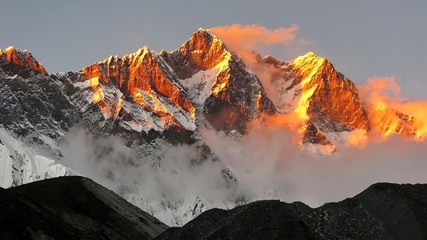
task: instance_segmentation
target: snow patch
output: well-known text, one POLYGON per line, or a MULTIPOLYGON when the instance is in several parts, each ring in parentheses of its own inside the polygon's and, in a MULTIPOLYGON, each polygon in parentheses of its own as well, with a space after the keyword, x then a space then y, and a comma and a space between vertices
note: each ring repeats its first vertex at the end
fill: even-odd
POLYGON ((190 78, 179 80, 184 89, 188 92, 189 98, 192 102, 198 105, 202 105, 212 92, 212 88, 219 70, 220 69, 212 69, 207 70, 203 71, 199 71, 190 78))
POLYGON ((2 174, 0 178, 0 186, 4 188, 16 186, 27 183, 61 176, 78 175, 78 173, 52 159, 41 155, 36 148, 27 145, 21 141, 11 136, 4 128, 0 128, 0 174, 2 174))

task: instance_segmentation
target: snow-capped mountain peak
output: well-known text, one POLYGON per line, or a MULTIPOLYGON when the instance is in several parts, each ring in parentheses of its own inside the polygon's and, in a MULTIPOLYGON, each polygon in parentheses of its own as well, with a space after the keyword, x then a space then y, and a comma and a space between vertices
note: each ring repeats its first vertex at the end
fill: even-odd
MULTIPOLYGON (((75 152, 67 154, 61 145, 73 126, 83 128, 99 139, 113 137, 125 141, 125 150, 136 151, 133 155, 117 154, 105 172, 91 173, 99 179, 114 183, 115 191, 156 216, 161 216, 163 221, 174 225, 183 224, 201 212, 211 207, 231 207, 246 199, 238 193, 215 202, 196 190, 175 199, 168 199, 167 184, 177 184, 175 189, 186 188, 180 171, 188 170, 192 174, 205 163, 214 163, 215 169, 208 169, 208 173, 221 177, 216 186, 227 188, 238 183, 230 167, 220 160, 201 136, 200 128, 207 128, 222 136, 226 135, 238 138, 247 132, 249 123, 266 115, 298 115, 299 125, 297 131, 301 136, 299 146, 310 149, 320 148, 330 153, 342 144, 347 144, 353 138, 364 138, 373 122, 368 117, 355 84, 337 71, 327 59, 310 52, 289 62, 269 57, 257 57, 257 65, 270 71, 271 76, 261 82, 257 70, 246 64, 239 55, 228 50, 225 43, 208 30, 199 29, 186 41, 172 52, 162 51, 158 54, 146 46, 122 57, 113 56, 85 67, 80 71, 48 75, 41 64, 36 61, 30 53, 12 48, 0 52, 0 143, 0 186, 7 187, 51 177, 76 173, 70 169, 61 165, 61 161, 75 152), (128 179, 127 173, 135 173, 146 182, 159 184, 159 195, 147 195, 151 186, 137 187, 134 182, 143 180, 128 179), (147 171, 152 174, 150 179, 145 175, 147 171), (270 92, 265 91, 267 84, 270 92)), ((383 118, 378 121, 385 126, 383 131, 406 132, 417 135, 416 120, 410 116, 384 110, 383 118), (402 125, 396 126, 393 116, 397 116, 402 125)), ((108 142, 96 150, 94 164, 109 157, 115 141, 108 142)), ((77 166, 76 172, 86 167, 77 166)))
POLYGON ((0 49, 0 58, 2 58, 8 62, 12 64, 21 66, 22 67, 27 67, 31 69, 42 73, 47 75, 47 72, 42 64, 35 59, 32 54, 25 49, 24 51, 19 50, 12 46, 10 46, 4 50, 0 49))

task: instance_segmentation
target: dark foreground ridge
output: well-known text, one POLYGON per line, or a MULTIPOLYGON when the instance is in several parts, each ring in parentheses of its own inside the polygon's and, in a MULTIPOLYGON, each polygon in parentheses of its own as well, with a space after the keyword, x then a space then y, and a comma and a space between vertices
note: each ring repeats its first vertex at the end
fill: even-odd
POLYGON ((0 187, 0 239, 131 239, 152 239, 164 231, 168 227, 148 214, 124 200, 111 191, 86 178, 80 177, 61 177, 32 183, 5 190, 0 187))
POLYGON ((297 202, 289 204, 275 200, 258 201, 229 210, 211 209, 180 228, 169 228, 158 220, 122 199, 117 195, 89 179, 81 177, 61 177, 32 183, 9 189, 0 189, 0 239, 156 239, 160 240, 175 239, 324 239, 427 239, 427 184, 405 185, 385 183, 374 184, 360 194, 337 203, 328 203, 318 208, 313 209, 303 203, 297 202))
POLYGON ((213 209, 206 212, 184 226, 179 228, 170 228, 156 238, 160 240, 175 239, 297 239, 410 239, 427 239, 427 184, 403 185, 384 183, 379 183, 373 185, 355 197, 336 203, 329 203, 319 208, 313 209, 300 202, 289 204, 274 200, 254 202, 231 210, 225 210, 213 209))

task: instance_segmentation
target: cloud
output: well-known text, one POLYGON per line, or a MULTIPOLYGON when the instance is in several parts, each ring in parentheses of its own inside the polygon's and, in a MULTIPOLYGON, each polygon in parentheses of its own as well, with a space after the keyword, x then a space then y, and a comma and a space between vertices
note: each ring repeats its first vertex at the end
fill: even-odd
POLYGON ((361 93, 362 103, 363 101, 368 112, 369 118, 374 128, 389 132, 385 134, 387 135, 393 134, 396 128, 398 132, 401 127, 402 119, 397 118, 395 111, 405 114, 409 117, 407 126, 412 126, 415 130, 416 137, 423 139, 427 136, 427 124, 424 119, 427 119, 427 100, 412 100, 404 98, 400 96, 400 87, 397 83, 395 77, 391 76, 384 77, 375 77, 368 79, 366 84, 358 86, 359 92, 361 93), (386 121, 389 127, 385 130, 383 126, 386 121))
MULTIPOLYGON (((148 202, 154 205, 165 199, 172 203, 179 202, 192 201, 196 195, 215 203, 220 203, 227 200, 232 201, 236 198, 238 193, 231 186, 229 179, 224 178, 223 170, 227 167, 221 161, 214 161, 207 150, 200 142, 190 145, 178 145, 174 146, 161 139, 139 146, 128 147, 124 140, 116 136, 96 137, 81 128, 75 127, 68 132, 61 144, 61 151, 65 157, 60 162, 70 168, 123 196, 142 208, 148 202)), ((171 219, 162 219, 167 222, 171 219)))
POLYGON ((253 128, 248 134, 237 140, 228 138, 211 131, 203 130, 203 137, 216 155, 232 169, 239 181, 239 188, 251 196, 252 200, 277 198, 287 202, 301 201, 314 207, 319 206, 326 202, 339 201, 355 195, 374 183, 379 182, 414 183, 427 182, 427 177, 425 173, 427 166, 424 156, 427 145, 425 141, 414 141, 403 137, 395 136, 379 142, 370 142, 363 148, 347 146, 340 146, 337 152, 331 155, 320 156, 307 151, 303 151, 295 143, 296 132, 292 129, 268 124, 257 129, 253 128))
POLYGON ((197 195, 210 207, 224 207, 224 202, 233 206, 233 202, 243 196, 250 201, 265 199, 279 199, 286 202, 301 201, 314 207, 319 206, 326 202, 337 201, 353 196, 375 182, 418 183, 427 183, 425 152, 427 141, 415 141, 401 136, 392 136, 382 141, 368 141, 363 148, 348 146, 339 146, 338 151, 331 155, 321 156, 300 149, 297 139, 298 134, 293 118, 282 115, 251 122, 248 133, 240 138, 235 139, 207 129, 200 129, 202 141, 192 145, 183 145, 173 146, 160 139, 148 145, 128 147, 122 139, 114 136, 97 138, 81 129, 72 129, 66 136, 61 149, 64 155, 62 163, 120 194, 130 201, 171 224, 170 216, 161 212, 150 212, 156 206, 169 203, 178 205, 192 201, 197 195), (238 180, 236 182, 225 179, 223 171, 227 166, 238 180), (217 157, 215 160, 203 144, 204 142, 217 157))
POLYGON ((297 56, 308 52, 313 45, 313 41, 306 39, 298 38, 299 26, 295 24, 288 27, 281 27, 273 29, 270 29, 260 25, 246 25, 235 24, 231 25, 211 27, 209 30, 221 39, 225 43, 229 50, 236 52, 247 61, 251 61, 254 51, 263 55, 272 55, 284 59, 291 59, 297 56))
POLYGON ((241 53, 247 51, 251 51, 267 45, 274 44, 287 45, 296 39, 296 35, 299 29, 298 25, 294 24, 287 28, 282 27, 274 29, 269 29, 263 26, 259 25, 246 25, 235 24, 228 26, 219 26, 208 29, 225 42, 228 47, 234 51, 241 53))
POLYGON ((278 103, 278 93, 276 87, 272 82, 275 76, 280 75, 281 69, 271 65, 260 64, 257 53, 263 56, 270 55, 283 60, 290 60, 311 50, 314 44, 311 40, 298 38, 299 26, 295 24, 288 27, 282 27, 270 29, 260 25, 244 25, 235 24, 227 26, 219 26, 208 29, 223 41, 229 50, 235 52, 242 57, 251 70, 255 72, 257 76, 260 80, 269 97, 274 103, 278 103))
MULTIPOLYGON (((339 201, 355 195, 375 182, 416 183, 427 183, 425 152, 427 141, 423 138, 414 140, 408 137, 393 135, 378 140, 379 131, 371 131, 362 147, 349 145, 340 145, 334 154, 321 156, 307 150, 302 150, 298 138, 298 128, 299 120, 291 114, 282 114, 253 120, 248 126, 248 133, 240 138, 231 138, 211 130, 200 129, 201 140, 195 144, 174 146, 160 139, 146 145, 128 147, 120 137, 95 137, 80 128, 72 129, 66 136, 60 150, 64 155, 62 163, 120 194, 137 205, 148 211, 164 200, 177 205, 190 202, 197 196, 209 203, 208 207, 223 207, 225 201, 232 206, 234 201, 243 197, 251 201, 263 199, 279 199, 286 202, 301 201, 314 207, 319 206, 326 202, 339 201), (225 168, 229 168, 237 180, 226 179, 224 173, 225 168), (213 155, 207 150, 206 146, 212 151, 213 155)), ((367 83, 359 88, 364 105, 375 105, 379 100, 391 108, 421 117, 427 106, 425 101, 410 101, 399 96, 400 89, 393 77, 370 78, 367 83)), ((172 225, 169 215, 155 215, 172 225)), ((375 114, 375 108, 371 108, 368 114, 375 114)), ((424 125, 425 118, 419 118, 424 125)))
MULTIPOLYGON (((252 121, 248 126, 250 131, 239 139, 233 139, 205 129, 201 131, 203 138, 219 159, 232 169, 239 181, 239 187, 241 191, 252 196, 252 200, 278 198, 285 202, 301 201, 314 207, 319 206, 327 202, 339 201, 352 196, 362 191, 372 184, 379 182, 410 183, 427 183, 427 177, 425 173, 427 166, 425 159, 427 141, 424 137, 416 138, 395 134, 391 134, 385 138, 377 136, 384 134, 377 129, 368 132, 367 140, 361 145, 339 145, 336 152, 330 155, 318 155, 309 150, 303 150, 298 143, 297 123, 291 114, 282 114, 252 121)), ((359 87, 363 104, 369 108, 368 114, 371 121, 379 112, 376 105, 380 103, 391 109, 413 116, 416 119, 409 119, 421 133, 425 130, 427 102, 422 100, 413 101, 400 97, 400 88, 393 77, 376 77, 368 80, 367 84, 359 87)), ((395 118, 395 112, 391 112, 395 118)))

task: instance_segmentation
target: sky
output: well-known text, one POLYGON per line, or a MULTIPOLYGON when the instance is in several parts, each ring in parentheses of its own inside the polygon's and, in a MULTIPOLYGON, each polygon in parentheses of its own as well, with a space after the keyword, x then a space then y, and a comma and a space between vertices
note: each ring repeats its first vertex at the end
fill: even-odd
POLYGON ((427 95, 426 73, 427 69, 427 31, 425 31, 427 20, 427 0, 414 1, 382 0, 373 1, 311 0, 291 1, 277 0, 263 1, 255 0, 213 1, 209 0, 177 1, 168 0, 150 1, 85 1, 81 0, 69 1, 46 0, 42 1, 10 1, 2 0, 0 19, 0 48, 4 49, 11 45, 21 49, 28 49, 46 68, 49 73, 78 70, 85 66, 113 55, 121 56, 134 52, 145 45, 157 52, 163 49, 174 50, 192 35, 199 27, 206 28, 236 24, 243 26, 255 24, 270 29, 297 27, 296 37, 302 44, 275 45, 263 52, 285 60, 290 60, 309 51, 312 51, 330 60, 336 68, 357 84, 362 84, 370 78, 379 76, 394 77, 401 88, 401 95, 411 99, 424 99, 427 95))

